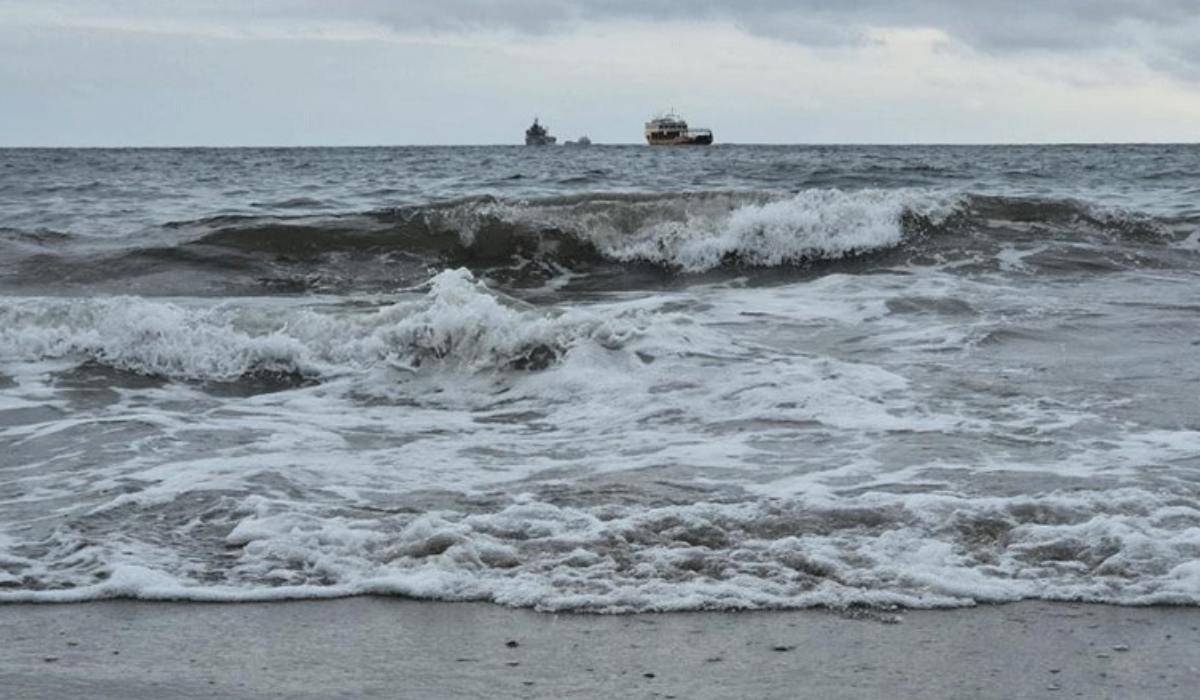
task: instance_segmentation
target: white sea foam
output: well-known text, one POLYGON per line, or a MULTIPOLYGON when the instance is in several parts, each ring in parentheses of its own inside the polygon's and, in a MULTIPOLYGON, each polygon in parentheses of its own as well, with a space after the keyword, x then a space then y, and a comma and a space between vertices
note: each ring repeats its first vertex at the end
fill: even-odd
POLYGON ((561 354, 585 338, 612 345, 637 329, 583 312, 559 314, 504 303, 464 269, 445 271, 434 277, 424 298, 389 305, 372 312, 356 315, 336 315, 308 310, 282 312, 268 306, 225 303, 212 307, 198 307, 132 297, 89 299, 13 299, 0 304, 0 361, 17 362, 54 358, 89 360, 118 369, 177 379, 229 381, 251 373, 294 373, 315 378, 381 366, 411 368, 432 360, 474 370, 530 360, 530 353, 561 354))
POLYGON ((813 282, 764 288, 732 284, 598 300, 569 311, 528 306, 491 292, 462 270, 435 276, 427 290, 376 309, 326 305, 310 300, 239 302, 38 299, 5 301, 0 372, 15 379, 0 390, 22 417, 2 427, 6 527, 0 530, 0 600, 70 601, 119 596, 154 599, 249 600, 388 594, 447 600, 485 600, 549 610, 623 611, 869 605, 952 606, 1029 598, 1200 605, 1200 503, 1192 478, 1200 434, 1183 414, 1130 418, 1156 379, 1062 391, 1055 364, 1096 360, 1062 353, 1060 343, 1094 340, 1097 330, 1069 325, 1044 350, 1035 332, 1021 337, 1020 362, 974 339, 1010 327, 1041 332, 1098 297, 1091 289, 1031 300, 1025 289, 934 272, 826 276, 813 282), (96 408, 55 385, 54 372, 86 359, 141 372, 188 379, 236 378, 269 362, 322 379, 317 385, 267 395, 220 397, 183 382, 121 390, 96 408), (542 372, 503 369, 542 345, 559 354, 542 372))
POLYGON ((604 240, 600 250, 617 260, 642 260, 664 264, 690 271, 700 271, 715 268, 731 257, 741 263, 758 266, 774 266, 809 259, 833 259, 895 246, 903 239, 901 216, 912 207, 931 204, 907 192, 877 191, 844 192, 837 190, 805 190, 787 199, 744 205, 721 217, 655 225, 628 237, 604 240))
POLYGON ((607 612, 865 605, 939 607, 1035 598, 1133 604, 1200 604, 1200 580, 1194 561, 1200 550, 1200 508, 1194 503, 1133 488, 1101 492, 1048 494, 1044 497, 976 498, 937 494, 804 498, 797 500, 589 510, 524 499, 491 513, 433 512, 418 516, 319 517, 259 503, 246 508, 224 542, 237 556, 221 581, 200 581, 161 548, 115 554, 105 581, 65 590, 0 590, 0 600, 70 601, 110 597, 205 600, 267 600, 376 593, 445 600, 482 600, 541 609, 607 612))

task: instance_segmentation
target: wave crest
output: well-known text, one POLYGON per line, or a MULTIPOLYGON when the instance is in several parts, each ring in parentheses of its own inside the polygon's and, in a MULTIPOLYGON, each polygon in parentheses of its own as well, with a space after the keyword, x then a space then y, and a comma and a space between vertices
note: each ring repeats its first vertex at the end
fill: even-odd
POLYGON ((175 303, 132 298, 14 300, 0 307, 0 361, 71 359, 142 374, 184 380, 227 382, 255 374, 288 374, 317 379, 381 366, 415 371, 434 362, 452 369, 542 369, 557 361, 579 342, 592 341, 616 349, 635 328, 621 321, 578 311, 560 314, 525 305, 492 292, 465 269, 444 270, 430 281, 426 295, 417 301, 394 303, 372 312, 349 315, 309 310, 290 311, 225 304, 208 308, 187 307, 175 303))
POLYGON ((1131 265, 1177 265, 1168 247, 1187 249, 1186 237, 1196 229, 1194 220, 1159 218, 1078 200, 892 189, 841 190, 824 188, 794 192, 590 193, 517 201, 485 196, 377 211, 324 215, 225 216, 168 224, 165 236, 181 241, 172 246, 123 250, 105 265, 51 255, 27 256, 28 267, 18 270, 31 281, 51 275, 90 281, 160 273, 170 266, 201 271, 196 279, 280 291, 353 288, 386 289, 418 283, 431 267, 467 267, 507 286, 534 287, 568 272, 602 284, 656 283, 682 274, 794 267, 818 272, 875 265, 963 263, 995 269, 1008 266, 1006 246, 1046 247, 1049 256, 1067 255, 1043 267, 1052 274, 1081 268, 1074 259, 1082 245, 1099 261, 1083 269, 1123 269, 1131 265))
POLYGON ((564 265, 640 262, 684 272, 699 272, 730 264, 768 267, 812 260, 831 259, 896 246, 905 236, 907 217, 940 218, 954 210, 955 200, 908 191, 812 189, 789 195, 747 192, 720 192, 673 194, 594 194, 514 202, 482 196, 443 204, 321 219, 214 219, 194 224, 206 232, 190 244, 280 255, 304 256, 339 251, 376 251, 440 258, 451 265, 482 265, 506 263, 514 258, 536 258, 564 265))
POLYGON ((849 193, 836 190, 807 190, 790 198, 743 205, 722 216, 701 218, 653 226, 631 236, 610 238, 600 246, 607 256, 620 260, 643 260, 690 272, 706 271, 731 262, 760 267, 772 267, 811 260, 829 260, 896 246, 903 240, 905 214, 932 215, 936 206, 933 202, 920 200, 907 193, 890 191, 864 191, 849 193))
POLYGON ((382 347, 401 349, 400 356, 385 352, 394 362, 415 368, 430 361, 448 362, 470 368, 504 367, 519 369, 542 369, 561 357, 577 342, 586 338, 612 348, 619 347, 629 329, 616 327, 606 319, 580 313, 548 314, 491 292, 465 268, 442 271, 430 281, 428 295, 422 307, 393 325, 388 324, 373 336, 372 343, 382 343, 382 347))

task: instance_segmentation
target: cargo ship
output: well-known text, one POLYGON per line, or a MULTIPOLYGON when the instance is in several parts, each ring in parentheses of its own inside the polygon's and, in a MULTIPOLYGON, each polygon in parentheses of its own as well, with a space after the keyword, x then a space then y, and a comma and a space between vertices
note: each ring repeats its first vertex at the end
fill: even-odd
POLYGON ((539 124, 536 116, 533 123, 525 132, 525 144, 535 146, 554 145, 557 141, 556 137, 552 136, 545 127, 539 124))
POLYGON ((680 116, 673 112, 656 117, 645 123, 645 137, 649 145, 710 145, 713 141, 712 130, 705 128, 689 128, 688 123, 680 116))

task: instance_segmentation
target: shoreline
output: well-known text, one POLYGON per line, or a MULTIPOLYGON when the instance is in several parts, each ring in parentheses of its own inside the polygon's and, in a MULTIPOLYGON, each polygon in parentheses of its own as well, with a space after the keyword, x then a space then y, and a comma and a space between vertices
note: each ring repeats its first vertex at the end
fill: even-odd
POLYGON ((1018 697, 1191 698, 1200 678, 1200 607, 1122 607, 1097 604, 1030 601, 944 610, 910 610, 882 615, 848 615, 826 610, 650 613, 623 615, 536 612, 484 603, 445 603, 385 597, 357 597, 327 600, 254 603, 187 603, 117 600, 64 604, 0 604, 0 672, 8 698, 148 698, 171 697, 305 698, 353 697, 692 698, 1014 698, 1018 697))

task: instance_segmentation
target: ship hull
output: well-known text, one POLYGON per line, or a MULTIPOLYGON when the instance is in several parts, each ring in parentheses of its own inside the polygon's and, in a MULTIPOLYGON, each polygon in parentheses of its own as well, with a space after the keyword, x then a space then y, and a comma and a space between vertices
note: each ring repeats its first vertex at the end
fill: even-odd
POLYGON ((646 136, 647 144, 654 146, 677 146, 700 145, 709 145, 713 143, 713 137, 711 133, 686 134, 674 135, 657 135, 648 133, 646 136))

